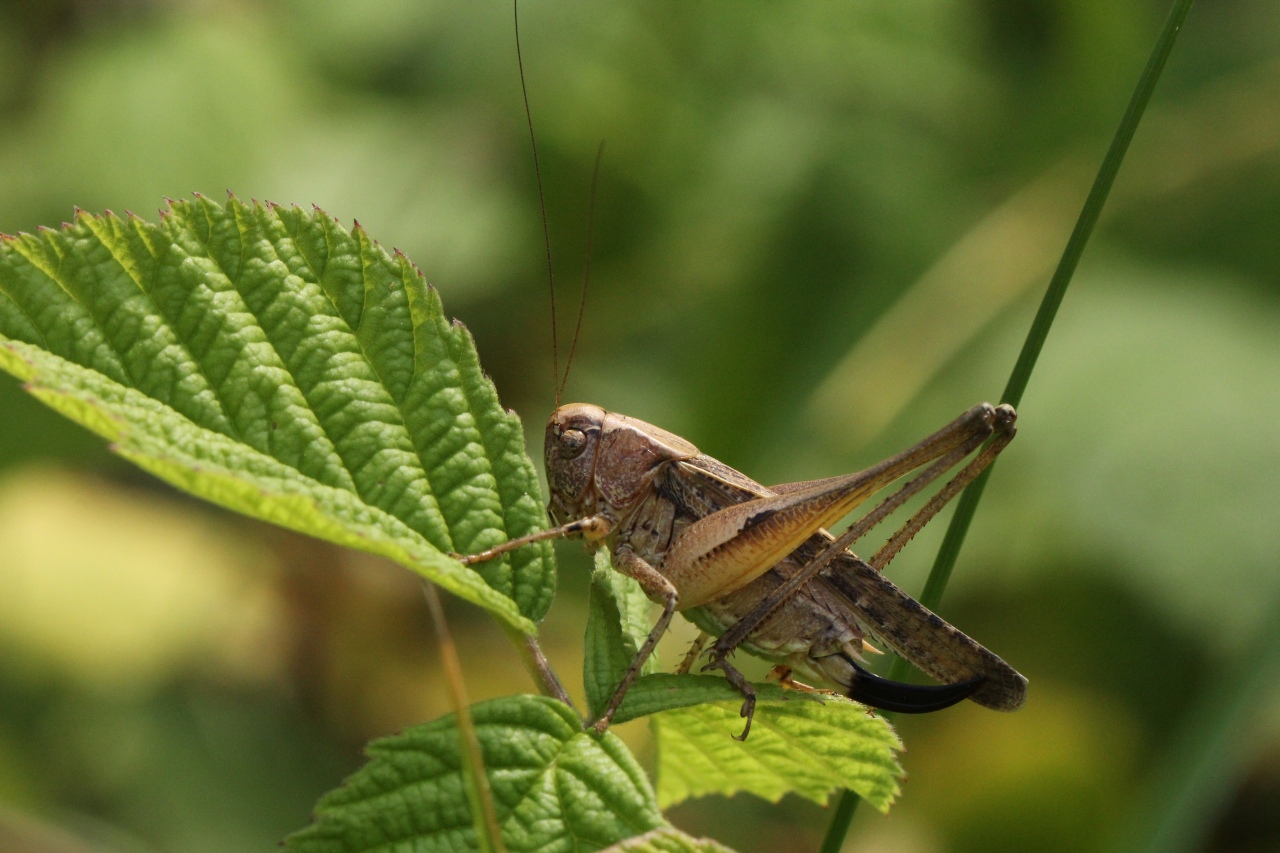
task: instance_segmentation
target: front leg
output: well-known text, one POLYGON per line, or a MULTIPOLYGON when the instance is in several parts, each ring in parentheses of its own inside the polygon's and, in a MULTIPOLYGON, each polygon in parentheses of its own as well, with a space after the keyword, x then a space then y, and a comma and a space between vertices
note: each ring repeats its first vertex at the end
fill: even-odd
POLYGON ((637 581, 647 596, 663 605, 663 612, 618 685, 602 714, 591 724, 597 732, 605 731, 644 664, 667 629, 678 604, 678 592, 668 579, 626 545, 621 545, 611 554, 614 568, 637 581))
POLYGON ((600 516, 576 520, 564 525, 526 535, 500 544, 496 546, 471 555, 449 554, 453 558, 468 566, 493 559, 499 556, 529 544, 546 540, 581 536, 589 542, 599 542, 609 533, 611 523, 605 518, 600 516))

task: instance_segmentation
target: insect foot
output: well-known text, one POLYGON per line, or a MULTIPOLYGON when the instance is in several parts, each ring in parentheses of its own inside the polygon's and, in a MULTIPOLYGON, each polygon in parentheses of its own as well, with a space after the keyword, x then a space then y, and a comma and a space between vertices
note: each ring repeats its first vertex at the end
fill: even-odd
POLYGON ((744 701, 739 715, 747 720, 742 734, 733 737, 739 741, 745 741, 748 737, 753 719, 756 702, 756 692, 754 688, 744 675, 729 663, 725 655, 713 652, 711 661, 702 668, 703 673, 717 668, 724 673, 726 680, 744 696, 744 701))

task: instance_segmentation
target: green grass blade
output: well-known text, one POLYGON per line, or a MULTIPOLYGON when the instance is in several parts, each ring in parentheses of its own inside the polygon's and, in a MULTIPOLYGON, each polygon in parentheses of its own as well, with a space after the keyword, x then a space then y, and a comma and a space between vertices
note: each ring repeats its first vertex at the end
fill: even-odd
POLYGON ((463 670, 439 594, 433 585, 428 582, 422 585, 439 645, 440 654, 458 734, 461 771, 479 853, 506 853, 483 760, 483 754, 472 717, 463 675, 463 670))
MULTIPOLYGON (((1194 0, 1175 0, 1119 125, 1037 312, 1000 401, 1018 406, 1060 305, 1107 198, 1131 141, 1194 0)), ((994 469, 993 464, 967 487, 960 497, 920 598, 921 603, 933 610, 939 605, 989 477, 994 469)), ((836 810, 821 849, 825 853, 840 849, 856 810, 855 795, 845 791, 836 810)), ((897 658, 890 669, 890 678, 901 680, 910 672, 910 665, 897 658)))
POLYGON ((849 789, 844 789, 841 793, 832 814, 828 829, 820 849, 820 853, 839 853, 843 846, 845 838, 862 798, 855 792, 849 789))
MULTIPOLYGON (((1019 404, 1059 308, 1113 184, 1135 132, 1194 0, 1176 0, 1168 16, 1110 145, 1031 326, 1000 401, 1015 405, 1019 404)), ((993 469, 993 464, 962 494, 921 596, 921 603, 935 609, 940 602, 983 491, 993 469)), ((900 677, 904 664, 896 660, 893 672, 900 677)))

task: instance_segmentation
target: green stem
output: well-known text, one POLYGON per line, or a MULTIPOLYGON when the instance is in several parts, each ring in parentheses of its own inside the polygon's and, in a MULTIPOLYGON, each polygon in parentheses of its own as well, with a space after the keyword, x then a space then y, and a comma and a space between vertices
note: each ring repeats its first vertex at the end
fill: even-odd
POLYGON ((542 695, 557 699, 581 715, 542 650, 536 638, 502 623, 504 631, 519 653, 521 661, 539 689, 542 695))
MULTIPOLYGON (((1036 315, 1002 396, 1002 401, 1015 406, 1019 404, 1063 297, 1108 196, 1130 143, 1194 0, 1176 0, 1122 118, 1036 315)), ((976 481, 969 489, 981 492, 976 481)))
MULTIPOLYGON (((1001 399, 1015 406, 1019 404, 1066 291, 1108 196, 1130 143, 1194 0, 1175 0, 1115 134, 1031 326, 1001 399)), ((941 600, 986 484, 994 467, 994 463, 962 493, 920 598, 925 606, 935 610, 941 600)), ((856 802, 846 805, 846 801, 857 797, 847 791, 842 794, 822 848, 823 853, 833 853, 840 849, 856 809, 856 802)), ((909 670, 909 664, 898 658, 890 669, 890 677, 901 681, 909 670)))
POLYGON ((462 774, 480 853, 506 853, 479 742, 471 716, 460 664, 456 648, 436 587, 431 582, 424 582, 423 589, 439 644, 442 663, 459 733, 462 774))
MULTIPOLYGON (((1098 219, 1143 113, 1194 0, 1176 0, 1122 118, 1035 317, 1001 398, 1001 402, 1019 405, 1063 298, 1098 219)), ((921 596, 921 603, 935 609, 940 602, 985 486, 994 467, 994 463, 963 492, 921 596)))
POLYGON ((827 833, 820 849, 820 853, 839 853, 860 801, 860 797, 850 789, 841 790, 840 796, 832 816, 827 833))

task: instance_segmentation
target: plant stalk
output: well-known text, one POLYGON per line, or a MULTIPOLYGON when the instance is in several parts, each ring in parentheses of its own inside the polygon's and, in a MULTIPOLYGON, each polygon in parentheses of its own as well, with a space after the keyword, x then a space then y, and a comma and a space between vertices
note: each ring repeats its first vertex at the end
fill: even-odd
MULTIPOLYGON (((1019 404, 1062 301, 1115 180, 1135 132, 1194 0, 1175 0, 1105 156, 1031 326, 1000 401, 1015 406, 1019 404)), ((985 487, 995 466, 994 462, 962 493, 920 598, 921 603, 933 610, 939 605, 985 487)), ((821 849, 822 853, 836 853, 840 850, 856 809, 857 795, 847 790, 842 793, 821 849)), ((899 657, 890 668, 890 679, 902 680, 909 671, 909 665, 899 657)))
POLYGON ((520 654, 522 662, 537 686, 541 694, 561 701, 581 716, 564 686, 559 679, 535 638, 504 624, 503 627, 509 638, 520 654))
POLYGON ((440 653, 456 721, 460 742, 461 765, 479 848, 484 853, 506 853, 483 761, 483 757, 469 709, 461 667, 455 644, 447 624, 438 591, 432 583, 424 581, 423 588, 440 647, 440 653))

